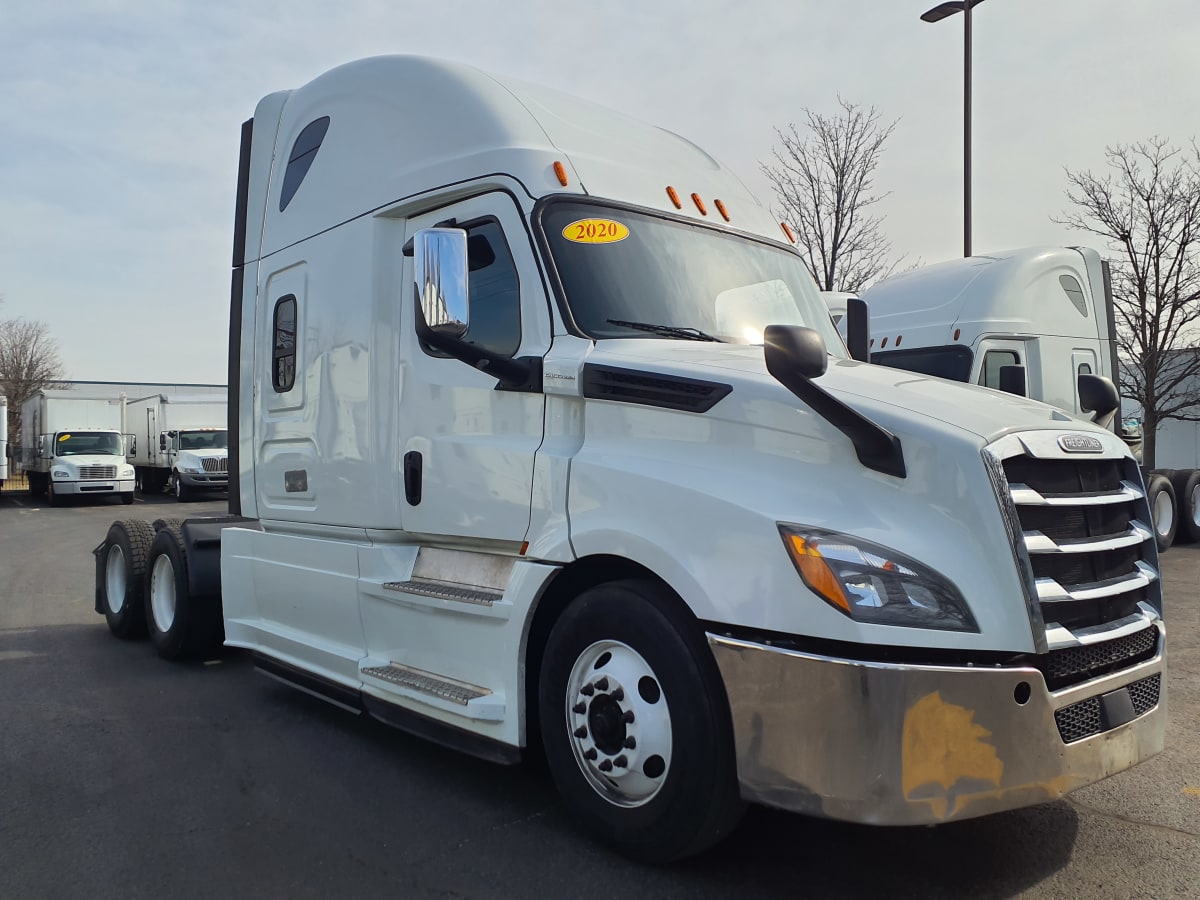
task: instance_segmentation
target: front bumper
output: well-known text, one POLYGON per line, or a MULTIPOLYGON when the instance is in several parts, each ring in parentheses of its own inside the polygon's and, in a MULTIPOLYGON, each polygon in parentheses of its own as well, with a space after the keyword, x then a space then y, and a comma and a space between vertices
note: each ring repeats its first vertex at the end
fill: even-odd
POLYGON ((189 473, 180 471, 176 473, 180 481, 185 487, 195 490, 202 490, 223 491, 228 489, 228 473, 189 473))
POLYGON ((987 668, 883 664, 824 657, 708 634, 708 640, 724 681, 731 709, 741 792, 747 800, 811 815, 877 825, 917 825, 964 819, 1048 801, 1137 764, 1163 749, 1166 723, 1164 632, 1158 622, 1158 651, 1152 660, 1054 692, 1048 691, 1042 673, 1033 667, 987 668), (1055 711, 1068 723, 1078 709, 1100 708, 1091 698, 1119 692, 1104 703, 1105 714, 1131 684, 1139 716, 1105 731, 1066 744, 1056 722, 1055 711))
POLYGON ((74 481, 53 479, 53 488, 55 493, 62 496, 71 495, 87 496, 120 493, 132 493, 134 489, 134 479, 121 480, 117 479, 92 480, 88 479, 74 481))

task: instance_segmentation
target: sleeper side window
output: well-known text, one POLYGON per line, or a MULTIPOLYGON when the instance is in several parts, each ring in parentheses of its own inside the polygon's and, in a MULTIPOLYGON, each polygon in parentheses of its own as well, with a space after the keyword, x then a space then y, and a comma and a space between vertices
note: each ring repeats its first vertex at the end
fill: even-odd
POLYGON ((282 183, 279 206, 280 212, 284 211, 291 201, 312 164, 329 127, 330 118, 326 116, 310 122, 299 134, 290 152, 282 183))
POLYGON ((296 299, 294 295, 289 294, 276 301, 273 318, 272 385, 276 393, 284 393, 292 389, 295 383, 296 367, 296 299))
POLYGON ((1000 385, 1000 367, 1020 364, 1019 356, 1015 351, 1007 350, 990 350, 985 355, 979 381, 983 385, 990 388, 999 389, 1000 385))

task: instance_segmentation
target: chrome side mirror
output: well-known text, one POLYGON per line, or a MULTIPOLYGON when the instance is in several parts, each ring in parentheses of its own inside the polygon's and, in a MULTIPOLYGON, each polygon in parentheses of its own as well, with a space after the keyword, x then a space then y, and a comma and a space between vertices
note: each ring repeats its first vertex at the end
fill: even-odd
POLYGON ((467 236, 465 231, 455 228, 430 228, 418 231, 414 236, 413 252, 414 260, 414 278, 418 299, 418 306, 427 327, 433 331, 457 337, 465 333, 469 325, 467 281, 468 265, 467 236))

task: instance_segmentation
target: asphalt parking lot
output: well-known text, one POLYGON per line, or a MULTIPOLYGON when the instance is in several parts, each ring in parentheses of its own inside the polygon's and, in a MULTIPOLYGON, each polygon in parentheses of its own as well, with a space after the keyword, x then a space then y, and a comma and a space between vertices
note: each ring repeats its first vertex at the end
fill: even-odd
POLYGON ((934 828, 880 829, 819 821, 754 807, 731 838, 703 857, 659 869, 630 863, 577 834, 558 806, 549 777, 536 766, 500 767, 457 754, 325 704, 256 674, 244 655, 232 650, 204 663, 166 664, 146 642, 118 642, 93 610, 93 549, 114 519, 223 513, 223 500, 178 506, 172 499, 43 508, 27 496, 0 496, 0 897, 647 897, 1198 897, 1200 884, 1200 547, 1177 547, 1162 557, 1168 622, 1169 725, 1166 751, 1145 764, 1051 804, 934 828))

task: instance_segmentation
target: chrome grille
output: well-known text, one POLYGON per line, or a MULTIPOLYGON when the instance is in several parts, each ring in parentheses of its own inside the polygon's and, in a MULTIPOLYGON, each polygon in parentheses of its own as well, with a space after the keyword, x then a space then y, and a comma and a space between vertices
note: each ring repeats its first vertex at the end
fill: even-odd
POLYGON ((1072 629, 1092 628, 1129 617, 1157 588, 1157 562, 1141 478, 1131 458, 1042 459, 1019 452, 1001 460, 1010 495, 1018 517, 1044 623, 1072 629))
POLYGON ((201 461, 204 471, 211 472, 227 473, 228 469, 228 462, 227 458, 202 458, 201 461))
POLYGON ((87 465, 79 467, 79 473, 80 479, 89 480, 114 479, 116 476, 116 467, 112 465, 87 465))
POLYGON ((1052 651, 1039 659, 1038 666, 1042 671, 1049 689, 1053 690, 1131 666, 1153 657, 1157 651, 1159 631, 1151 624, 1141 630, 1117 639, 1091 644, 1061 648, 1052 651))
MULTIPOLYGON (((1101 701, 1098 695, 1055 711, 1055 718, 1062 740, 1068 744, 1102 733, 1106 730, 1101 710, 1101 701)), ((1140 717, 1158 705, 1161 691, 1161 676, 1156 674, 1127 685, 1135 717, 1140 717)))

